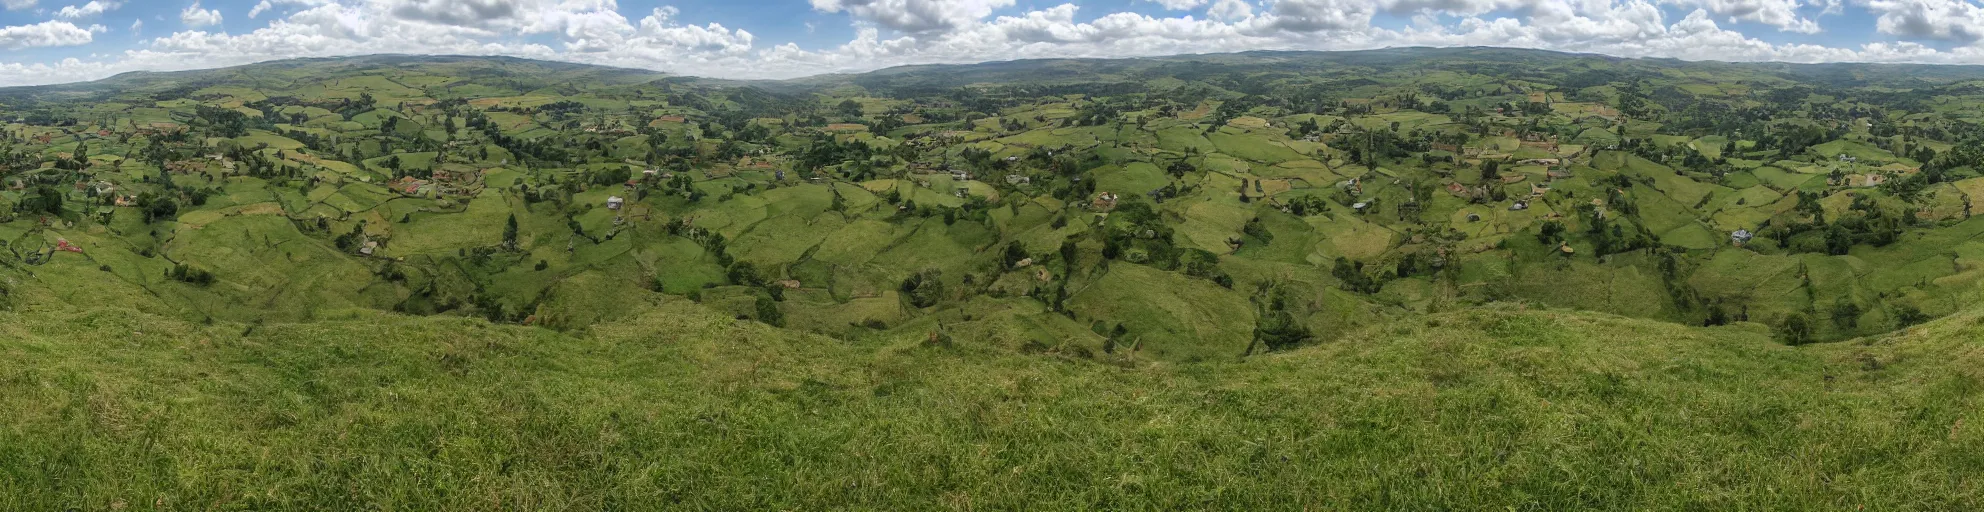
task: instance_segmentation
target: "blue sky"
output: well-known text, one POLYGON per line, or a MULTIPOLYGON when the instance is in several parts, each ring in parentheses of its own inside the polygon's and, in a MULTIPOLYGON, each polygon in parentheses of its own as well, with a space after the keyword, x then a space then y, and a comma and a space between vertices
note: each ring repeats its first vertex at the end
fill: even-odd
POLYGON ((831 72, 857 72, 895 65, 1065 56, 1110 57, 1273 49, 1345 50, 1399 46, 1503 46, 1698 60, 1821 62, 1847 61, 1984 63, 1984 6, 1970 0, 737 0, 0 0, 0 86, 91 80, 126 71, 204 68, 286 58, 389 53, 494 54, 644 68, 683 74, 743 78, 784 78, 831 72))

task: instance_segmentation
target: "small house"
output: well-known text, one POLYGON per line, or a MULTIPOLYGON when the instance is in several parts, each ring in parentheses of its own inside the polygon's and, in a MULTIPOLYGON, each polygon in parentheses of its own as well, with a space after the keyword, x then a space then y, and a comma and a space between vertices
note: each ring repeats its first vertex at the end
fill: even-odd
POLYGON ((1734 245, 1740 246, 1748 242, 1754 238, 1754 234, 1745 229, 1740 229, 1740 228, 1731 234, 1731 240, 1734 245))
POLYGON ((1030 177, 1017 174, 1012 174, 1007 176, 1006 175, 1006 180, 1009 185, 1013 185, 1030 184, 1030 177))
POLYGON ((1098 209, 1109 209, 1114 207, 1118 199, 1118 195, 1112 192, 1104 192, 1099 194, 1092 203, 1092 206, 1098 209))
POLYGON ((1527 201, 1522 200, 1518 200, 1513 203, 1509 208, 1509 210, 1514 211, 1522 211, 1527 210, 1529 206, 1527 201))
POLYGON ((370 256, 375 253, 379 245, 377 241, 368 241, 363 244, 359 250, 359 253, 363 255, 370 256))
POLYGON ((624 204, 624 199, 618 196, 610 196, 606 201, 607 208, 610 210, 620 210, 624 204))

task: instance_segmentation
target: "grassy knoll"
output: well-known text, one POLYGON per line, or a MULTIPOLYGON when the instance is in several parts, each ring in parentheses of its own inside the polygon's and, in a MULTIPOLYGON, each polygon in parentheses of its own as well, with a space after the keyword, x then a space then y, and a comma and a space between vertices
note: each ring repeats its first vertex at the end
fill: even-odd
POLYGON ((1501 308, 1441 314, 1352 333, 1342 341, 1235 362, 1146 363, 1126 347, 1090 359, 1018 354, 957 338, 951 346, 925 346, 920 340, 844 342, 736 321, 681 300, 670 300, 628 319, 571 335, 457 318, 362 313, 308 324, 191 324, 113 307, 88 311, 31 304, 0 314, 0 408, 0 508, 19 510, 104 509, 765 509, 1190 508, 1461 509, 1971 509, 1984 497, 1971 475, 1984 468, 1978 365, 1979 313, 1967 313, 1873 341, 1784 347, 1754 325, 1703 329, 1595 314, 1501 308))

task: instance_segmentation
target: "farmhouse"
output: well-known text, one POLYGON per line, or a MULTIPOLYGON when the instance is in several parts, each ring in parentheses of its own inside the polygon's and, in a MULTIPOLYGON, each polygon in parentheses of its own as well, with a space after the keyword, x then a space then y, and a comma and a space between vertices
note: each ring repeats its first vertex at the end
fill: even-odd
POLYGON ((620 210, 624 204, 624 199, 618 196, 609 196, 606 201, 606 205, 609 210, 620 210))
POLYGON ((1737 246, 1741 246, 1753 239, 1754 235, 1746 229, 1740 229, 1740 228, 1731 234, 1732 243, 1737 246))

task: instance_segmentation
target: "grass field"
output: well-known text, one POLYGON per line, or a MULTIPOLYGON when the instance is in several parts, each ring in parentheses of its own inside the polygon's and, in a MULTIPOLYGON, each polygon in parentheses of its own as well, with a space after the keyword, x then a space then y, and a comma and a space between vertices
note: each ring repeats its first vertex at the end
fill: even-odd
POLYGON ((450 318, 415 319, 368 313, 310 324, 189 324, 116 308, 89 312, 37 309, 4 314, 0 401, 12 414, 0 421, 0 506, 11 509, 211 508, 308 509, 379 506, 410 509, 680 508, 1162 508, 1311 506, 1325 508, 1821 508, 1969 509, 1981 505, 1970 475, 1984 465, 1975 365, 1976 312, 1874 343, 1791 348, 1768 341, 1755 326, 1703 330, 1601 315, 1503 309, 1444 314, 1372 330, 1344 342, 1241 362, 1116 366, 1005 353, 960 339, 956 348, 820 339, 730 320, 676 300, 578 336, 450 318), (1971 356, 1924 358, 1967 347, 1971 356))

